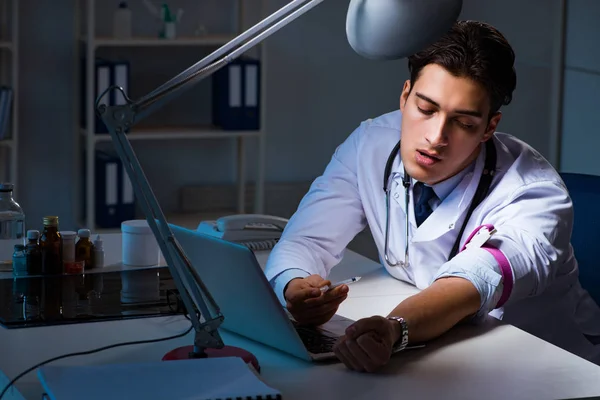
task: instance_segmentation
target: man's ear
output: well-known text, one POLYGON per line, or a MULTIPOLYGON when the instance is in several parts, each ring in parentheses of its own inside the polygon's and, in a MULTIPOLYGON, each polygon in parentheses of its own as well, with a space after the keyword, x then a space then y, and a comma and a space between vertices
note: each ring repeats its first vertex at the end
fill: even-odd
POLYGON ((482 143, 490 139, 493 135, 496 130, 497 126, 500 121, 502 117, 502 112, 498 111, 491 117, 486 128, 486 131, 482 139, 482 143))
POLYGON ((404 84, 402 92, 400 98, 400 110, 403 112, 411 90, 410 80, 406 80, 404 84))

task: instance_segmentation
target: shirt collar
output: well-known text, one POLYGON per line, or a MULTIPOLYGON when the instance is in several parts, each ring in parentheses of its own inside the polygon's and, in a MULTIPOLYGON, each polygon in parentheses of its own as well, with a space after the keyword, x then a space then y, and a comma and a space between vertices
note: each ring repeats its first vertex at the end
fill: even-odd
POLYGON ((432 185, 432 187, 437 197, 442 201, 455 189, 465 176, 466 174, 470 172, 474 169, 475 161, 474 161, 461 171, 453 176, 447 179, 436 184, 432 185))
MULTIPOLYGON (((477 158, 465 168, 458 173, 451 177, 443 181, 437 183, 431 186, 439 200, 442 201, 455 189, 462 180, 468 173, 473 171, 477 160, 477 158)), ((418 181, 411 177, 411 182, 413 186, 418 181)), ((400 165, 400 169, 403 171, 403 164, 401 160, 400 165)))

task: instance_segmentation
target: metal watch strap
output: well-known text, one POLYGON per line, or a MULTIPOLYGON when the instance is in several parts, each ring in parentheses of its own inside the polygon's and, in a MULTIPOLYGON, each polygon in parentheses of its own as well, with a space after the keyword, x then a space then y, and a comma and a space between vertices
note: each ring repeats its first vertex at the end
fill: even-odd
POLYGON ((392 316, 387 318, 390 320, 396 321, 400 324, 401 328, 401 335, 399 339, 394 343, 393 348, 394 351, 399 351, 403 350, 407 347, 408 343, 408 325, 406 321, 401 317, 392 316))

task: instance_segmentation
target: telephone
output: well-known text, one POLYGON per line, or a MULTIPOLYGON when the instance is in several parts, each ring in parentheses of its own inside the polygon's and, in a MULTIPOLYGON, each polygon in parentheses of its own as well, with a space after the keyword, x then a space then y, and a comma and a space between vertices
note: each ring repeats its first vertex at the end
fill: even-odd
POLYGON ((225 216, 213 221, 202 221, 197 228, 198 232, 230 241, 242 244, 254 250, 268 250, 272 249, 279 239, 288 221, 287 219, 281 217, 258 214, 239 214, 235 215, 225 216))

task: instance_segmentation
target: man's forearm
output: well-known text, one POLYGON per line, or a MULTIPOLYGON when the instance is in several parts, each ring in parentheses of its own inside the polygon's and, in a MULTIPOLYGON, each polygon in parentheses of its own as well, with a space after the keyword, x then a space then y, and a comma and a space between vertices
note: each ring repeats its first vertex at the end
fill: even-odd
POLYGON ((404 300, 389 315, 403 317, 407 321, 409 333, 409 343, 423 342, 437 337, 444 333, 465 318, 474 314, 479 310, 481 299, 480 294, 472 283, 465 279, 456 277, 450 277, 437 280, 431 286, 419 293, 404 300))

